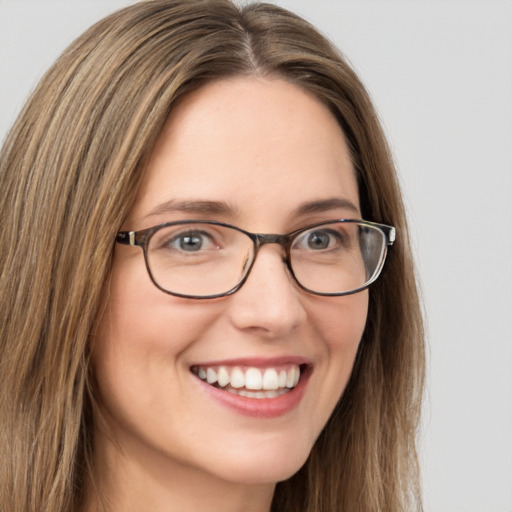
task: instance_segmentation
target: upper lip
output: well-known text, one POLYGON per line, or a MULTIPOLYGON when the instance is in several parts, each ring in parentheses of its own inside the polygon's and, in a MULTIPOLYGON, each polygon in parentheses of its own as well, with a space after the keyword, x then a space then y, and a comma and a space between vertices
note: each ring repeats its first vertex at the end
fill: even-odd
POLYGON ((312 361, 308 358, 302 356, 292 355, 285 355, 283 356, 267 358, 269 357, 245 357, 225 359, 215 360, 196 362, 189 366, 194 367, 200 366, 204 367, 209 366, 244 366, 260 368, 275 367, 288 364, 305 365, 311 365, 312 361))

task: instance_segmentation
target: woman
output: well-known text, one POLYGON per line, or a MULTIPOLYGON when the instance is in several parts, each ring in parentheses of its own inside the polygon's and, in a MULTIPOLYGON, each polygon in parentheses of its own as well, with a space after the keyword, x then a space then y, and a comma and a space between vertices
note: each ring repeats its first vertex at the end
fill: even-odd
POLYGON ((9 135, 1 155, 2 225, 1 281, 2 461, 1 511, 192 510, 354 511, 411 510, 421 507, 415 444, 423 375, 422 328, 402 202, 392 162, 376 116, 363 86, 339 54, 307 22, 275 6, 260 4, 239 8, 226 0, 157 0, 138 3, 101 21, 72 44, 42 80, 9 135))

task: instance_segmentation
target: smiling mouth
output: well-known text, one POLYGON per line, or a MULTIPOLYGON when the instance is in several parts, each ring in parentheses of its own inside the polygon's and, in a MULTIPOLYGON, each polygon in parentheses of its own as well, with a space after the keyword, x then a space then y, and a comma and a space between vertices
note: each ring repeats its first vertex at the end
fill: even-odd
POLYGON ((286 394, 296 387, 307 365, 290 364, 277 367, 259 368, 255 367, 227 366, 192 366, 191 370, 199 379, 214 387, 239 396, 258 399, 273 398, 286 394))

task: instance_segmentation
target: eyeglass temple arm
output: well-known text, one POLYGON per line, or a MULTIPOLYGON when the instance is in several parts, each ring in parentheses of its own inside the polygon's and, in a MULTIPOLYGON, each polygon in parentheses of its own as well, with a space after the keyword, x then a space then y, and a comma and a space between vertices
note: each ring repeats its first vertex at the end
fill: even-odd
POLYGON ((387 236, 388 240, 387 245, 391 246, 392 245, 393 245, 396 239, 396 228, 391 226, 389 226, 387 230, 387 236))
POLYGON ((124 231, 122 232, 118 232, 116 236, 116 242, 122 244, 127 245, 134 246, 138 245, 136 238, 136 232, 132 231, 124 231))

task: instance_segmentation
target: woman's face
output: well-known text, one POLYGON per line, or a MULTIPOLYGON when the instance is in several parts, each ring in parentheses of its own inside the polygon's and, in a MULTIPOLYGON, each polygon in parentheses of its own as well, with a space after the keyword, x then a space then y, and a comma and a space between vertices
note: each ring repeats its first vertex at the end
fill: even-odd
MULTIPOLYGON (((104 418, 97 436, 111 458, 120 453, 125 463, 158 470, 158 475, 183 471, 242 484, 271 483, 288 478, 302 466, 346 386, 366 321, 368 302, 367 291, 344 297, 319 297, 299 289, 283 262, 283 249, 275 243, 262 246, 246 283, 232 296, 203 300, 179 298, 159 291, 149 278, 141 248, 116 245, 108 301, 94 345, 93 364, 99 390, 99 406, 104 418), (197 373, 219 373, 222 365, 229 376, 254 374, 278 376, 279 394, 240 396, 203 381, 197 373), (289 380, 298 366, 303 370, 297 386, 281 395, 283 370, 289 380)), ((122 229, 138 230, 169 221, 196 219, 223 221, 256 233, 286 233, 317 222, 341 218, 360 218, 357 183, 346 144, 335 118, 319 101, 298 87, 278 79, 238 78, 210 83, 189 96, 174 109, 152 153, 138 197, 122 229)))

